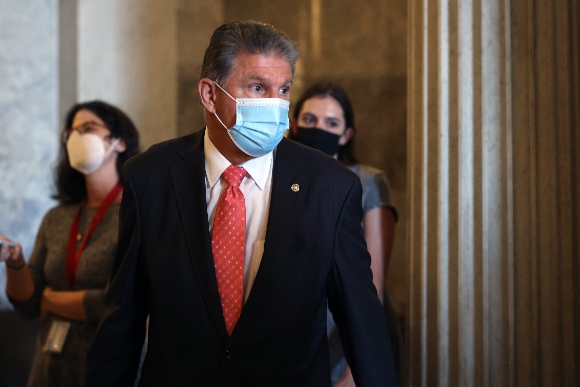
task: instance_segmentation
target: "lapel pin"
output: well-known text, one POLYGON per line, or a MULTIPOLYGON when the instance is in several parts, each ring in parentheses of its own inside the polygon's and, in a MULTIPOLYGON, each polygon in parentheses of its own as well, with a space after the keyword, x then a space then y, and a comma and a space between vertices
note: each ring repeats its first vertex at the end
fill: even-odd
POLYGON ((299 190, 299 184, 292 184, 291 186, 291 190, 294 192, 298 192, 299 190))

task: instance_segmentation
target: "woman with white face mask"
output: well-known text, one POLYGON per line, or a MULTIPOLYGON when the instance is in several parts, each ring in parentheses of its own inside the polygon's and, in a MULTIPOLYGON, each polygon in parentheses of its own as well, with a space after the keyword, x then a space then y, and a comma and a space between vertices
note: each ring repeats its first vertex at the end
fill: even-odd
MULTIPOLYGON (((366 241, 371 258, 371 267, 373 274, 373 281, 377 289, 379 297, 385 306, 387 320, 394 355, 398 367, 398 339, 396 315, 386 294, 384 283, 392 248, 397 212, 391 201, 388 183, 384 172, 378 169, 358 162, 354 154, 354 146, 353 141, 355 134, 354 112, 349 98, 345 90, 340 85, 320 83, 312 86, 302 94, 295 105, 289 138, 332 156, 359 176, 363 188, 362 203, 364 215, 363 226, 366 241)), ((353 378, 343 353, 338 331, 330 313, 328 313, 327 325, 329 346, 331 361, 331 377, 334 387, 345 387, 354 386, 353 378)))
POLYGON ((121 173, 124 162, 139 151, 139 135, 130 118, 119 109, 99 100, 73 105, 66 118, 60 162, 56 172, 57 193, 53 196, 60 203, 45 215, 39 230, 33 252, 28 262, 24 258, 21 245, 0 234, 0 262, 5 262, 7 275, 6 292, 15 309, 25 318, 40 318, 42 323, 28 386, 83 386, 86 354, 96 332, 98 321, 103 312, 104 293, 117 244, 118 219, 122 190, 121 173))

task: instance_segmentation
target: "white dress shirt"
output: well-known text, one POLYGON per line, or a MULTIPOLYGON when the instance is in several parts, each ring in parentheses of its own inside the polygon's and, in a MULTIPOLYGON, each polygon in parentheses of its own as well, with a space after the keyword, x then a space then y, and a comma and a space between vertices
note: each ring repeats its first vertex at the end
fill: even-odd
MULTIPOLYGON (((270 152, 264 156, 251 159, 239 166, 243 167, 247 173, 240 185, 246 203, 246 231, 244 277, 244 302, 246 301, 255 279, 262 258, 266 233, 270 202, 273 162, 273 154, 270 152)), ((205 169, 206 175, 206 195, 208 219, 210 226, 210 234, 212 230, 216 204, 227 186, 221 176, 225 169, 232 165, 217 149, 210 139, 206 128, 204 139, 204 148, 206 165, 205 169)))

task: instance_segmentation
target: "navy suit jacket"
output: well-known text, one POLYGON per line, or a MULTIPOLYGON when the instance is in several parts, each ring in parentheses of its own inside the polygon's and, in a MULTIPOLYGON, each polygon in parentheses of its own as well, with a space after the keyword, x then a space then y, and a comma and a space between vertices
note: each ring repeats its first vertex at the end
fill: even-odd
POLYGON ((125 169, 125 188, 121 206, 119 243, 106 300, 106 310, 88 357, 87 386, 133 386, 145 335, 146 319, 149 315, 148 347, 139 385, 148 386, 258 387, 263 386, 331 386, 326 331, 326 307, 328 303, 340 332, 346 355, 358 387, 398 385, 384 316, 372 279, 370 260, 361 226, 361 186, 358 177, 330 157, 286 139, 282 140, 275 152, 270 208, 263 256, 254 284, 232 335, 228 337, 223 317, 213 262, 207 213, 203 131, 156 145, 127 163, 125 169), (298 183, 299 191, 290 189, 298 183))

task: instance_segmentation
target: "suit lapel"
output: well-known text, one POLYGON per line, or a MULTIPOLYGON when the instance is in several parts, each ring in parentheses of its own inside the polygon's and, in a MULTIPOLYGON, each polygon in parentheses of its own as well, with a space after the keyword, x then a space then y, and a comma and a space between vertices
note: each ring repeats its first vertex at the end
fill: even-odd
POLYGON ((173 165, 170 169, 171 177, 182 224, 185 231, 188 251, 194 272, 209 313, 220 333, 227 340, 227 333, 223 317, 213 262, 207 215, 207 209, 205 179, 205 158, 203 150, 203 131, 190 136, 189 141, 184 142, 177 152, 182 157, 181 161, 173 165))
POLYGON ((309 180, 305 174, 299 174, 285 143, 284 139, 279 145, 276 151, 273 174, 271 198, 264 250, 261 262, 250 294, 243 309, 240 317, 232 335, 232 339, 239 335, 255 316, 259 314, 259 309, 265 299, 270 293, 288 258, 298 218, 302 208, 309 184, 309 180), (292 189, 294 184, 298 185, 298 191, 292 189))

